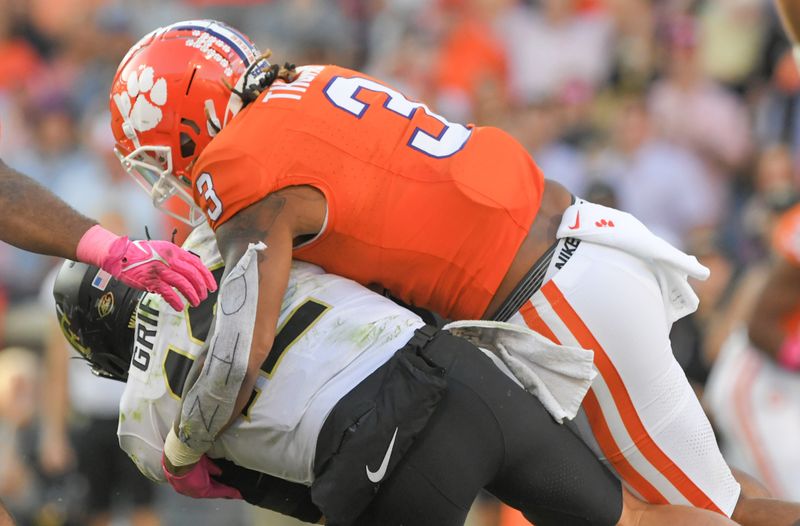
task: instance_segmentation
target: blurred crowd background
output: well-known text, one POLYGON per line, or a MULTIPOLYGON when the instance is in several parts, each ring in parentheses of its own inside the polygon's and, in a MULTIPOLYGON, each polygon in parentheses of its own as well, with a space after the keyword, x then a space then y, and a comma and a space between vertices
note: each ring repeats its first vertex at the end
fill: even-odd
MULTIPOLYGON (((108 112, 108 90, 120 57, 141 36, 155 27, 182 19, 214 17, 240 28, 279 62, 340 64, 373 74, 452 120, 504 127, 527 147, 548 178, 558 180, 579 196, 633 212, 655 232, 698 257, 713 270, 711 280, 697 284, 701 310, 677 324, 672 335, 676 354, 700 392, 718 349, 732 325, 731 303, 742 277, 769 259, 772 220, 797 199, 800 137, 800 78, 772 3, 765 0, 165 0, 0 0, 0 159, 38 180, 79 210, 121 234, 170 238, 174 227, 152 209, 145 194, 123 173, 113 153, 108 112)), ((94 378, 80 361, 71 359, 59 333, 50 296, 54 259, 31 255, 0 243, 0 346, 14 348, 0 353, 0 494, 24 524, 45 525, 75 524, 274 524, 237 503, 189 501, 148 484, 115 448, 116 405, 122 386, 94 378)), ((471 524, 485 526, 515 523, 488 496, 476 510, 471 524)))

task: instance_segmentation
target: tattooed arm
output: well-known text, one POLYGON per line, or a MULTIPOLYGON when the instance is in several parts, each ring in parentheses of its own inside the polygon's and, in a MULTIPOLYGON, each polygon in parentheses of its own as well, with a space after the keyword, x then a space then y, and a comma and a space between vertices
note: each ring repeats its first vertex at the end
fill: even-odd
POLYGON ((244 210, 218 229, 217 235, 221 252, 229 270, 244 255, 249 243, 263 242, 267 247, 258 254, 258 275, 259 283, 257 311, 246 376, 241 388, 232 415, 238 415, 244 407, 257 379, 259 369, 272 345, 276 330, 282 299, 288 283, 291 262, 292 242, 294 227, 291 205, 287 208, 287 197, 279 192, 269 196, 262 201, 244 210))
POLYGON ((78 213, 44 187, 28 177, 10 168, 0 160, 0 219, 0 238, 8 243, 29 251, 71 259, 75 259, 77 246, 82 237, 96 222, 78 213))
POLYGON ((263 242, 267 247, 258 254, 258 275, 259 279, 258 304, 246 379, 242 386, 231 420, 235 419, 244 407, 251 393, 261 366, 272 346, 276 331, 282 302, 288 284, 294 239, 315 235, 322 229, 326 208, 324 196, 318 191, 310 187, 289 187, 273 194, 244 210, 217 229, 217 238, 221 254, 229 270, 242 257, 250 243, 263 242))
POLYGON ((220 251, 226 263, 226 271, 222 280, 213 335, 208 338, 209 348, 202 371, 197 381, 184 397, 178 433, 168 438, 164 457, 166 472, 180 475, 191 470, 198 455, 207 450, 216 436, 235 420, 247 402, 257 379, 260 368, 272 346, 276 331, 282 300, 288 284, 291 263, 293 242, 299 237, 316 234, 322 227, 326 209, 323 195, 310 187, 291 187, 274 193, 238 213, 218 228, 216 234, 220 251), (243 264, 248 258, 248 245, 262 242, 267 247, 255 253, 257 276, 257 291, 255 299, 250 295, 255 280, 243 264), (241 342, 250 337, 250 346, 241 353, 241 342), (254 317, 243 313, 254 308, 254 317), (241 274, 244 285, 235 283, 241 274), (246 371, 241 370, 246 359, 246 371))

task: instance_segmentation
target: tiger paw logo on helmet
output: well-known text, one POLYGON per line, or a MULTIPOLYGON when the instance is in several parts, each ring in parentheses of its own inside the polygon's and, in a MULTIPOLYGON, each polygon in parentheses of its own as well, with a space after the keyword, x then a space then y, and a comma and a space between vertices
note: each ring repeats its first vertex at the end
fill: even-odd
POLYGON ((163 115, 161 108, 167 101, 167 84, 164 78, 155 79, 153 67, 148 66, 141 66, 136 70, 131 71, 125 81, 126 91, 113 95, 121 113, 129 120, 136 131, 143 132, 153 129, 161 122, 163 115))

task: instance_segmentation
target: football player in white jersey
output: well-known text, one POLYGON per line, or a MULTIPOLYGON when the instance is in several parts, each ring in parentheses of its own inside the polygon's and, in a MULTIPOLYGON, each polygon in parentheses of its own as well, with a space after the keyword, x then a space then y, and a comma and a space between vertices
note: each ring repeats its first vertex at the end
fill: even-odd
MULTIPOLYGON (((689 507, 647 505, 631 496, 568 427, 555 423, 539 401, 510 379, 488 355, 464 340, 428 326, 419 316, 347 279, 330 275, 313 265, 295 261, 281 309, 280 330, 243 414, 215 443, 210 451, 217 495, 238 498, 314 523, 324 515, 329 524, 461 525, 476 494, 483 486, 538 524, 733 524, 722 515, 689 507)), ((59 274, 54 292, 61 326, 67 338, 101 375, 128 382, 120 407, 119 442, 144 475, 163 482, 162 453, 212 322, 215 297, 193 309, 174 311, 155 295, 141 294, 107 278, 97 269, 68 261, 59 274)), ((184 247, 198 254, 219 278, 223 267, 209 228, 201 226, 189 238, 184 247)), ((241 308, 222 299, 216 306, 218 316, 241 308)))

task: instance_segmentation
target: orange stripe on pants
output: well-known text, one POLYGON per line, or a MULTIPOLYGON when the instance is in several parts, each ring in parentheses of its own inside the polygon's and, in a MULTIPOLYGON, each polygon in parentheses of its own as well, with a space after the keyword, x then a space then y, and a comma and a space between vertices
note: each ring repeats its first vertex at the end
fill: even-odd
MULTIPOLYGON (((617 410, 628 433, 644 457, 694 506, 722 513, 714 503, 657 445, 649 435, 640 418, 619 373, 602 347, 553 281, 552 279, 540 289, 557 315, 570 331, 581 347, 594 351, 594 362, 610 392, 617 410)), ((634 486, 626 477, 627 482, 634 486)), ((613 458, 606 454, 609 459, 613 458)))
MULTIPOLYGON (((624 480, 648 502, 662 504, 668 504, 667 499, 635 469, 621 453, 619 448, 611 433, 594 392, 590 390, 584 399, 582 406, 587 416, 594 437, 597 441, 604 455, 624 480)), ((553 332, 546 324, 531 302, 527 302, 519 311, 528 327, 558 344, 562 344, 553 332)))
POLYGON ((614 467, 619 475, 625 481, 648 502, 655 504, 669 504, 668 500, 630 464, 628 460, 622 453, 612 434, 603 414, 600 404, 594 392, 590 389, 584 399, 582 406, 587 416, 593 434, 606 458, 614 467))
POLYGON ((544 322, 536 309, 529 300, 523 306, 519 311, 528 327, 532 330, 547 338, 560 346, 561 343, 553 332, 544 322))

